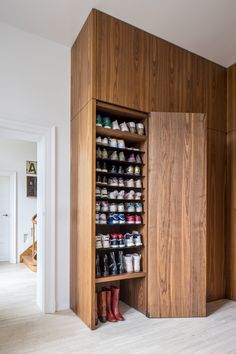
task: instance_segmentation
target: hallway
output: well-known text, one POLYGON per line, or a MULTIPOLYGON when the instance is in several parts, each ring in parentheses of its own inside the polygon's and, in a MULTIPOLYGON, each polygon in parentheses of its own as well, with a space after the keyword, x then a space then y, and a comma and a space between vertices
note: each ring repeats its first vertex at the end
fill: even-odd
POLYGON ((96 353, 111 354, 131 353, 140 354, 175 353, 227 354, 236 352, 236 303, 231 301, 219 301, 209 305, 209 312, 217 311, 207 318, 191 319, 148 319, 134 310, 126 306, 122 308, 127 321, 114 324, 107 323, 93 333, 70 311, 66 311, 52 315, 45 315, 40 313, 35 303, 36 293, 36 275, 28 270, 23 264, 16 264, 0 263, 0 353, 15 354, 28 353, 59 354, 63 353, 67 354, 71 353, 92 354, 96 353))

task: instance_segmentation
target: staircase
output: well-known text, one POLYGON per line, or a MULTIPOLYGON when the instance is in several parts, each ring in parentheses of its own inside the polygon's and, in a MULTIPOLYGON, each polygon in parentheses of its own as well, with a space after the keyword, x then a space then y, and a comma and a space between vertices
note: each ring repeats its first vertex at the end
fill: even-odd
POLYGON ((35 229, 37 222, 37 214, 35 214, 32 218, 32 226, 31 230, 32 238, 32 243, 20 256, 20 262, 25 264, 31 271, 36 272, 37 272, 37 242, 35 239, 35 229))

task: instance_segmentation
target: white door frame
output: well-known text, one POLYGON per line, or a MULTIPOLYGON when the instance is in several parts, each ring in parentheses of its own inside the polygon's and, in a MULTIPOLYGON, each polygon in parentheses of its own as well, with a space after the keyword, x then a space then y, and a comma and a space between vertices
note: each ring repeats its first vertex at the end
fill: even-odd
POLYGON ((16 263, 17 261, 17 247, 16 226, 16 221, 17 223, 16 216, 16 172, 14 171, 1 171, 0 169, 0 176, 5 176, 10 178, 10 222, 9 226, 10 244, 9 243, 10 251, 10 260, 9 258, 10 263, 16 263))
POLYGON ((55 289, 55 222, 56 216, 55 207, 56 175, 55 171, 56 165, 56 127, 40 126, 33 124, 28 124, 0 118, 0 138, 32 141, 37 143, 38 151, 38 195, 42 196, 38 198, 37 209, 38 216, 37 220, 38 246, 37 288, 37 303, 42 312, 47 313, 54 313, 56 308, 55 289))

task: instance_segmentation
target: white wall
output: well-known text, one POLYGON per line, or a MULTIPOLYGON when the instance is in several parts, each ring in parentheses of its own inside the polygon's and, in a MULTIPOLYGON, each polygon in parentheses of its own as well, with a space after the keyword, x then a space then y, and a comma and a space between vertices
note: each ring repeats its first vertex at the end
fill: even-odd
POLYGON ((70 184, 70 88, 70 48, 0 23, 0 118, 10 120, 36 124, 49 127, 56 126, 57 130, 56 202, 57 206, 56 215, 56 304, 57 310, 69 308, 69 246, 70 184))
POLYGON ((27 248, 32 243, 31 232, 31 219, 34 214, 37 213, 37 198, 32 198, 26 197, 26 160, 37 161, 37 144, 32 142, 18 141, 10 140, 6 140, 0 139, 0 171, 12 171, 17 172, 17 256, 27 248), (28 239, 27 242, 24 242, 24 234, 28 235, 28 239))

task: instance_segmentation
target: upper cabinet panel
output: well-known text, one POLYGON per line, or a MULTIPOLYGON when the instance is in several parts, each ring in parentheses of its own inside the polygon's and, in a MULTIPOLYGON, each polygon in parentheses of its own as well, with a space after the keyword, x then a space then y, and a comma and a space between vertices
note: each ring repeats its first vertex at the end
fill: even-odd
POLYGON ((134 109, 144 111, 149 111, 149 41, 150 35, 136 28, 101 12, 97 12, 97 99, 119 105, 125 106, 134 109))
POLYGON ((194 54, 154 36, 150 36, 150 110, 153 111, 207 113, 207 126, 209 128, 221 131, 226 131, 226 69, 194 54))
POLYGON ((89 16, 79 34, 72 48, 71 55, 71 118, 73 119, 82 109, 95 94, 95 66, 96 62, 95 53, 96 44, 95 40, 96 36, 96 28, 95 24, 96 16, 96 11, 92 10, 89 16))
POLYGON ((230 132, 234 130, 236 130, 236 64, 227 69, 228 81, 227 79, 228 88, 227 92, 228 96, 227 102, 228 104, 228 108, 227 113, 228 111, 227 124, 228 132, 230 132))

